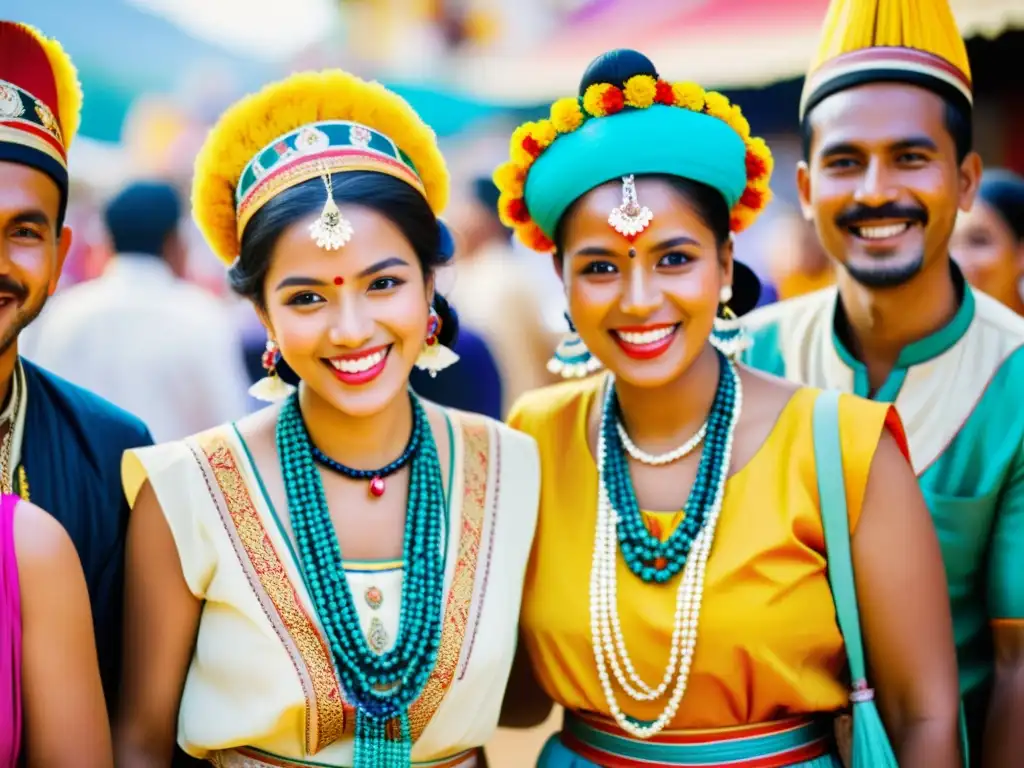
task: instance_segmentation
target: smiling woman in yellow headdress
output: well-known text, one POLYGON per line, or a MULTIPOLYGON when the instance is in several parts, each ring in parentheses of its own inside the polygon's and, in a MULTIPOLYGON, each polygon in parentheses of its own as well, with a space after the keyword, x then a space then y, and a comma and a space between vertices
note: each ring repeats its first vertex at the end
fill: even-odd
POLYGON ((452 240, 439 216, 446 202, 449 177, 432 132, 397 94, 340 71, 294 75, 231 107, 214 128, 196 162, 194 216, 213 250, 224 260, 234 290, 251 300, 268 333, 265 378, 252 394, 279 402, 248 418, 178 442, 129 453, 124 464, 125 489, 134 506, 128 538, 125 681, 117 744, 119 766, 165 766, 175 739, 187 753, 223 766, 331 766, 365 768, 474 766, 494 729, 516 642, 518 602, 538 504, 538 463, 534 441, 493 421, 427 404, 408 389, 413 365, 436 374, 457 360, 450 348, 457 329, 455 314, 434 288, 434 273, 452 254, 452 240))

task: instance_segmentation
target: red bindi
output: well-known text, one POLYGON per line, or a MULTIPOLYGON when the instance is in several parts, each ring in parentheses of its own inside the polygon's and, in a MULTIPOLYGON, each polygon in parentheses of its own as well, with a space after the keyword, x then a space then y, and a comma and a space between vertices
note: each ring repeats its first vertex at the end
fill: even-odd
POLYGON ((340 276, 335 276, 333 280, 334 284, 334 285, 339 286, 343 285, 344 281, 344 278, 340 276))

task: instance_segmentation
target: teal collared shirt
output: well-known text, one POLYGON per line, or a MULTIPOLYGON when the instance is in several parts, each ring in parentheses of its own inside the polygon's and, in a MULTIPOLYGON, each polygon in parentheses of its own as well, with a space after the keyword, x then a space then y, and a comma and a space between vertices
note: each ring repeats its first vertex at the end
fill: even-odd
POLYGON ((836 333, 837 290, 833 288, 756 310, 744 319, 753 341, 743 360, 752 367, 812 386, 844 391, 895 405, 906 429, 912 462, 936 526, 946 567, 960 671, 961 690, 966 693, 987 680, 992 671, 991 621, 1024 622, 1024 347, 1024 319, 994 300, 965 286, 961 306, 948 325, 903 349, 892 372, 877 392, 871 393, 866 368, 849 352, 836 333))

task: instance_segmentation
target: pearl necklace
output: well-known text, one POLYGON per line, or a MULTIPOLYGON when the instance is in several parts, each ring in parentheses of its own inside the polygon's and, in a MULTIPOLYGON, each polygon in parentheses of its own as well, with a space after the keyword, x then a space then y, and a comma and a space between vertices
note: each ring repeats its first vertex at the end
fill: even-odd
POLYGON ((678 461, 693 452, 704 440, 708 426, 707 420, 695 434, 682 445, 668 452, 657 455, 647 453, 633 443, 620 419, 616 425, 619 436, 628 454, 635 460, 650 466, 660 466, 678 461))
MULTIPOLYGON (((706 568, 724 496, 724 491, 730 465, 734 433, 742 408, 742 391, 740 378, 730 362, 721 375, 731 375, 735 384, 736 396, 726 438, 724 456, 712 506, 705 526, 697 536, 683 571, 677 591, 673 630, 668 664, 660 684, 652 687, 639 677, 627 651, 617 609, 617 513, 610 501, 600 469, 604 464, 607 447, 602 430, 598 442, 599 486, 594 550, 590 582, 590 610, 592 643, 599 679, 611 713, 620 728, 638 739, 647 739, 659 733, 672 721, 685 694, 696 643, 706 568), (651 725, 639 725, 621 711, 611 683, 611 675, 631 699, 642 702, 657 700, 665 694, 675 677, 675 684, 664 709, 651 725)), ((608 397, 612 395, 613 380, 608 387, 608 397)))

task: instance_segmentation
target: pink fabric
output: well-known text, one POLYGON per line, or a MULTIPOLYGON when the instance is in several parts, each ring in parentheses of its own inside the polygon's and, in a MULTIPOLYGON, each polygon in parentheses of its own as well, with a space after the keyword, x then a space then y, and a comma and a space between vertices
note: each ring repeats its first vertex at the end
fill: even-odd
POLYGON ((3 495, 0 499, 0 687, 0 768, 16 767, 19 755, 22 726, 21 664, 22 656, 21 600, 18 568, 15 549, 13 524, 15 511, 19 498, 14 495, 3 495))

